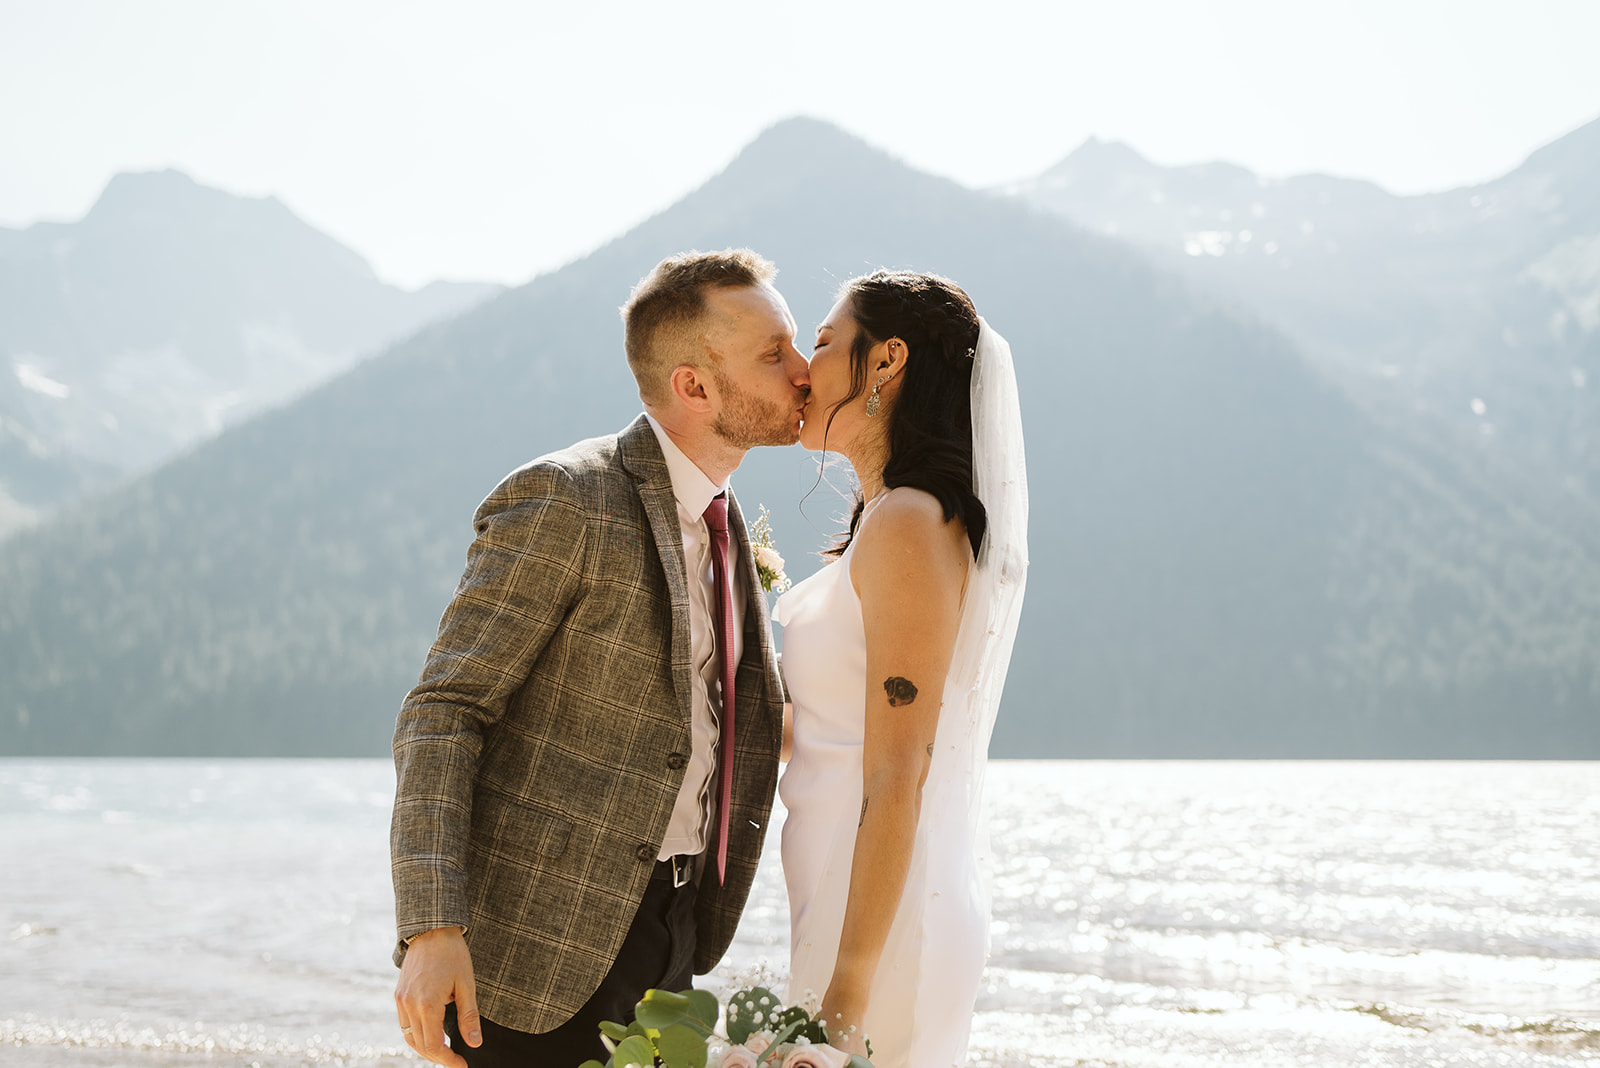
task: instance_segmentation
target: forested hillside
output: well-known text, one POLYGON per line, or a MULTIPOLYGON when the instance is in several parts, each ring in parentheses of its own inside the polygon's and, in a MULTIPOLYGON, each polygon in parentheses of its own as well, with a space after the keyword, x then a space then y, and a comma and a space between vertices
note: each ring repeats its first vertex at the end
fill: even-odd
MULTIPOLYGON (((827 125, 798 119, 772 128, 702 189, 588 257, 405 342, 291 405, 235 428, 125 489, 0 544, 0 752, 16 753, 380 754, 465 557, 473 506, 510 467, 576 438, 619 429, 639 408, 621 352, 617 305, 659 257, 682 249, 750 245, 776 261, 805 345, 842 279, 885 263, 937 271, 958 279, 1016 352, 1028 438, 1034 564, 995 752, 1031 756, 1600 756, 1600 521, 1579 505, 1552 506, 1539 490, 1368 413, 1279 334, 1214 302, 1128 247, 1011 198, 977 193, 912 170, 827 125)), ((804 575, 844 506, 807 454, 795 449, 753 453, 733 483, 747 509, 766 502, 791 573, 804 575)))

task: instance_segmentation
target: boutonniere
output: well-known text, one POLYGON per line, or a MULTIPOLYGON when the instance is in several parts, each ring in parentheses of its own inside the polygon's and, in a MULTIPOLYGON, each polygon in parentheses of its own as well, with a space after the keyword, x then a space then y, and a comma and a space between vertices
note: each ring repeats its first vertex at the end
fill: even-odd
POLYGON ((750 528, 750 542, 758 574, 764 591, 781 593, 789 588, 790 582, 784 571, 784 560, 774 547, 770 523, 770 514, 765 505, 761 505, 759 515, 750 528))

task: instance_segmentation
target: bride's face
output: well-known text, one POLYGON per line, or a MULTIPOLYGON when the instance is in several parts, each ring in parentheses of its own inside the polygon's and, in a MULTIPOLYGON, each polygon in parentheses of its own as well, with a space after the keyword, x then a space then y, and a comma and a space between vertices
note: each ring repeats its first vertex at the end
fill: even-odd
POLYGON ((810 368, 810 393, 802 415, 801 444, 808 450, 821 451, 825 444, 832 451, 843 452, 861 431, 866 422, 864 394, 839 407, 851 391, 851 347, 860 329, 851 314, 847 298, 841 298, 818 328, 810 368))

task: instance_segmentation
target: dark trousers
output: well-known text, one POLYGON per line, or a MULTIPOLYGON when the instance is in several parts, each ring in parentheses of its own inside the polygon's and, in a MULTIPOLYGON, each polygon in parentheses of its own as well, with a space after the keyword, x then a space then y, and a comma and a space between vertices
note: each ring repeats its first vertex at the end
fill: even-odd
POLYGON ((695 884, 673 888, 668 866, 659 863, 617 958, 593 996, 568 1021, 548 1032, 537 1034, 518 1031, 482 1018, 483 1044, 475 1049, 461 1039, 454 1004, 447 1006, 444 1024, 452 1049, 464 1057, 470 1068, 574 1068, 590 1058, 604 1063, 610 1057, 599 1038, 598 1022, 609 1019, 626 1025, 634 1019, 635 1006, 647 989, 687 990, 692 984, 695 941, 695 884))

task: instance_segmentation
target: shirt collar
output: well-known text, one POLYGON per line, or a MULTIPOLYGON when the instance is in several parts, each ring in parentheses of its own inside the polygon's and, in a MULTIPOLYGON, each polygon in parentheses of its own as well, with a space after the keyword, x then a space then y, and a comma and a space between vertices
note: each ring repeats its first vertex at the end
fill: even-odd
POLYGON ((720 486, 712 482, 705 474, 676 444, 658 421, 646 411, 646 417, 660 444, 669 473, 677 503, 689 516, 700 518, 713 498, 729 489, 727 480, 720 486))

